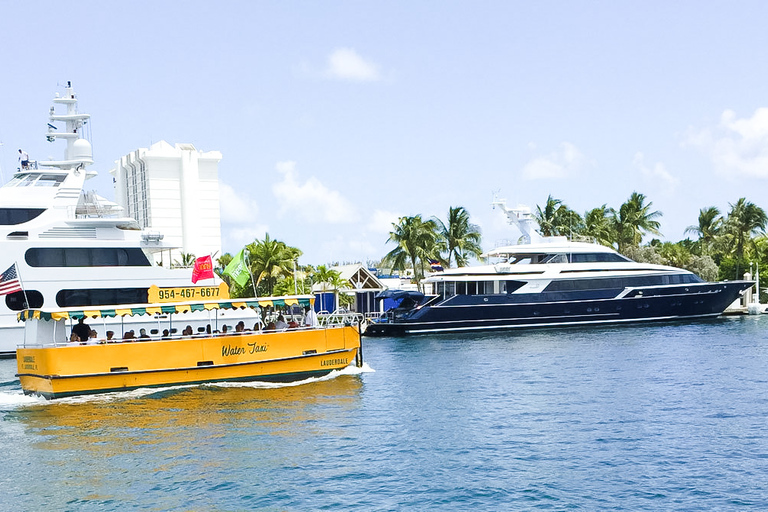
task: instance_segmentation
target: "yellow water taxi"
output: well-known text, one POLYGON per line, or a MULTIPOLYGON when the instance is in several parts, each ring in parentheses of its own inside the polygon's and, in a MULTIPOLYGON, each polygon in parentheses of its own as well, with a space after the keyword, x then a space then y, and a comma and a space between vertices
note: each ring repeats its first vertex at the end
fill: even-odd
POLYGON ((317 326, 294 326, 281 330, 245 330, 219 332, 212 326, 200 333, 186 332, 178 335, 176 329, 163 330, 163 334, 138 338, 128 333, 113 339, 90 339, 86 342, 71 341, 73 324, 80 318, 91 319, 140 315, 150 315, 183 325, 183 314, 192 311, 245 308, 280 308, 294 306, 309 306, 315 298, 309 296, 281 297, 117 306, 104 306, 87 310, 71 308, 55 310, 32 309, 19 312, 19 319, 25 322, 25 341, 17 350, 17 375, 25 394, 40 395, 50 399, 77 395, 121 391, 140 388, 227 381, 232 382, 262 381, 273 382, 292 382, 325 375, 353 364, 362 365, 360 326, 352 316, 339 322, 317 326))

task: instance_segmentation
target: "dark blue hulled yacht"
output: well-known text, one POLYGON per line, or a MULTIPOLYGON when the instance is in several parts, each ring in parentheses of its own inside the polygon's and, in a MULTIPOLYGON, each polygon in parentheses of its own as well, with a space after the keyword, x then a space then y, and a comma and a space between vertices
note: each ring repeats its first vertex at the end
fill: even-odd
MULTIPOLYGON (((595 244, 569 241, 564 237, 539 237, 536 242, 501 247, 482 255, 490 262, 484 265, 451 269, 433 274, 423 281, 428 294, 404 293, 398 307, 391 309, 366 328, 367 336, 384 336, 434 332, 596 324, 712 317, 718 316, 745 290, 755 283, 748 281, 706 282, 691 272, 673 267, 635 262, 607 247, 595 244)), ((520 227, 525 241, 530 240, 530 232, 522 221, 532 222, 529 209, 509 209, 506 215, 520 227)))

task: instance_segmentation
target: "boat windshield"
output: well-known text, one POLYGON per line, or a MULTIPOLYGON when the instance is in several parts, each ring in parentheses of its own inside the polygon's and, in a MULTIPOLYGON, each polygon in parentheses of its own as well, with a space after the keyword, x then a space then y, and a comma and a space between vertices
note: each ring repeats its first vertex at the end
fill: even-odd
POLYGON ((3 186, 8 188, 17 187, 27 187, 31 186, 40 187, 58 187, 66 178, 67 174, 45 173, 21 173, 15 175, 12 180, 11 180, 3 186))

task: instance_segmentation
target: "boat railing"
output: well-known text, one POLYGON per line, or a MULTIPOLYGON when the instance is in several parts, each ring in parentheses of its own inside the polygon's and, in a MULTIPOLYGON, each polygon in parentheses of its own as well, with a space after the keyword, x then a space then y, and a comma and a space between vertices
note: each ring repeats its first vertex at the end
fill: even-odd
POLYGON ((333 313, 321 312, 318 316, 321 324, 327 327, 336 326, 362 324, 365 320, 364 314, 350 311, 343 308, 337 308, 333 313))

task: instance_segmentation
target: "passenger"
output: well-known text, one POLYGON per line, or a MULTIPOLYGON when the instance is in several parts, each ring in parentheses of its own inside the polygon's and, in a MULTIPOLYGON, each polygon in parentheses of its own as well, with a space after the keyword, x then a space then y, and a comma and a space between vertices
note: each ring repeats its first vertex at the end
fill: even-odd
POLYGON ((212 328, 210 324, 207 324, 206 329, 206 333, 207 335, 211 335, 212 331, 212 328))
POLYGON ((73 331, 71 334, 69 341, 72 344, 80 344, 80 339, 78 335, 73 331))
POLYGON ((223 334, 227 334, 228 329, 226 324, 225 323, 222 327, 221 332, 223 334))
POLYGON ((275 330, 280 331, 284 331, 288 329, 288 325, 284 320, 283 314, 279 314, 277 318, 277 322, 275 324, 275 330))
POLYGON ((191 325, 187 325, 184 330, 183 329, 182 335, 188 337, 192 337, 194 333, 193 332, 191 325))
POLYGON ((18 149, 20 155, 19 158, 21 166, 21 169, 25 170, 29 169, 29 156, 27 152, 22 150, 23 149, 18 149))
POLYGON ((292 319, 289 323, 288 321, 288 328, 291 329, 295 329, 299 327, 299 323, 293 320, 292 319))
POLYGON ((308 306, 305 309, 304 326, 310 327, 314 327, 318 325, 318 320, 316 314, 312 308, 308 306))
POLYGON ((134 341, 135 339, 135 334, 133 330, 128 330, 130 331, 125 332, 123 338, 124 341, 134 341))
POLYGON ((235 330, 235 332, 240 333, 242 333, 244 330, 244 323, 243 321, 239 321, 236 325, 235 330))
POLYGON ((84 322, 84 317, 80 317, 77 324, 73 327, 72 332, 78 335, 80 341, 86 342, 90 336, 91 329, 89 325, 84 322))
POLYGON ((171 338, 170 334, 168 329, 164 329, 162 335, 162 339, 165 340, 170 340, 171 338))
POLYGON ((258 321, 254 324, 253 331, 260 331, 263 326, 263 322, 259 321, 258 321))
POLYGON ((275 331, 276 329, 276 324, 273 322, 269 322, 265 328, 264 329, 265 332, 271 331, 275 331))
POLYGON ((91 329, 87 343, 90 344, 98 344, 98 336, 97 331, 91 329))
POLYGON ((112 338, 114 337, 114 332, 112 331, 107 331, 106 334, 106 340, 107 342, 116 341, 112 338))
POLYGON ((139 339, 150 339, 150 336, 147 334, 145 329, 143 328, 140 329, 139 339))

